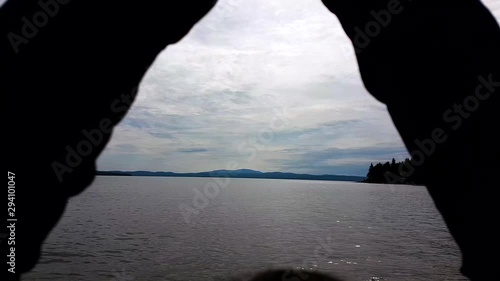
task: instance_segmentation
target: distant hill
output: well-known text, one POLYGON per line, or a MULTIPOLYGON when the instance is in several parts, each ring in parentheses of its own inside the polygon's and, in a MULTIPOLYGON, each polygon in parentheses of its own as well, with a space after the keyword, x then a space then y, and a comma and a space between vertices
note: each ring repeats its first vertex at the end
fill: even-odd
POLYGON ((97 170, 96 175, 107 176, 133 176, 129 173, 117 171, 98 171, 97 170))
POLYGON ((308 180, 339 181, 352 181, 359 182, 365 180, 365 177, 356 176, 334 175, 317 175, 301 174, 277 172, 263 172, 247 169, 241 169, 237 170, 217 170, 204 172, 192 173, 157 172, 145 171, 100 171, 96 172, 96 175, 109 176, 131 176, 164 177, 218 177, 241 178, 251 178, 274 179, 285 179, 308 180))

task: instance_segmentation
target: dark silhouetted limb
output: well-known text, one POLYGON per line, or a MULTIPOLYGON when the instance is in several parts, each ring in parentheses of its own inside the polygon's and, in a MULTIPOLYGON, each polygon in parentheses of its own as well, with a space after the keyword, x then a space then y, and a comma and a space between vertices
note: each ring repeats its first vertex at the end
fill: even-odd
POLYGON ((95 160, 111 137, 111 128, 118 123, 125 114, 133 100, 142 77, 160 51, 181 39, 215 4, 215 0, 147 1, 135 1, 41 0, 53 4, 40 6, 39 0, 14 0, 6 3, 0 10, 0 82, 1 92, 7 100, 6 145, 4 149, 8 169, 16 174, 17 194, 17 215, 16 272, 28 272, 36 263, 39 257, 41 244, 62 215, 68 198, 80 193, 91 183, 95 175, 95 160))
POLYGON ((302 281, 300 280, 307 281, 343 281, 335 277, 318 272, 314 271, 299 270, 285 269, 275 269, 261 272, 249 278, 240 278, 229 280, 232 281, 302 281))
POLYGON ((410 172, 417 182, 426 186, 463 254, 462 273, 473 280, 493 280, 499 276, 499 249, 500 233, 496 227, 500 214, 497 192, 498 187, 499 147, 500 141, 498 136, 500 80, 500 30, 497 23, 487 9, 477 0, 459 1, 403 0, 399 1, 377 0, 323 0, 326 6, 337 15, 357 51, 357 58, 364 84, 371 94, 386 104, 396 126, 412 156, 413 166, 404 170, 410 172), (380 28, 378 32, 376 27, 373 21, 377 22, 380 28))

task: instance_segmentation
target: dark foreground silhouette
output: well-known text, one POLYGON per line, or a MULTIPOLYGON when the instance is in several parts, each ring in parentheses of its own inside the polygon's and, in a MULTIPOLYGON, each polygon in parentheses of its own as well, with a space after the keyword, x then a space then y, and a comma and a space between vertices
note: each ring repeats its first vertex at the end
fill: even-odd
MULTIPOLYGON (((181 39, 199 19, 207 13, 216 2, 211 0, 156 1, 10 0, 0 10, 0 88, 7 100, 7 121, 4 126, 5 152, 8 171, 15 173, 16 195, 15 250, 5 248, 7 235, 2 236, 3 258, 8 254, 17 274, 31 270, 38 260, 42 243, 62 215, 68 198, 77 195, 91 183, 95 175, 95 160, 108 142, 113 126, 122 119, 134 99, 138 85, 147 69, 161 50, 181 39)), ((499 219, 497 172, 499 160, 498 136, 500 73, 500 29, 492 16, 478 0, 453 1, 449 0, 324 0, 325 5, 338 16, 356 51, 363 82, 370 93, 386 105, 399 132, 412 156, 412 173, 418 183, 425 184, 463 255, 462 273, 474 280, 493 280, 498 277, 500 232, 495 226, 499 219)))
POLYGON ((249 278, 238 279, 240 278, 231 279, 230 281, 297 281, 301 280, 316 281, 343 281, 332 276, 321 273, 301 270, 276 269, 274 270, 269 270, 261 272, 249 278))

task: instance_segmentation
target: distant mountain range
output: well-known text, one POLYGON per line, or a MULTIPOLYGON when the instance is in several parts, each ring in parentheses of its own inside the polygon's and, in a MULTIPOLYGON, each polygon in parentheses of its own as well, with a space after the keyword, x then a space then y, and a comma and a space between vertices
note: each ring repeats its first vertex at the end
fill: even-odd
POLYGON ((358 182, 363 181, 365 177, 356 176, 334 175, 316 175, 275 172, 263 172, 247 169, 240 169, 238 170, 217 170, 205 172, 191 173, 158 172, 144 171, 97 171, 95 175, 108 176, 140 176, 163 177, 218 177, 241 178, 251 178, 274 179, 285 179, 308 180, 339 181, 353 181, 358 182))

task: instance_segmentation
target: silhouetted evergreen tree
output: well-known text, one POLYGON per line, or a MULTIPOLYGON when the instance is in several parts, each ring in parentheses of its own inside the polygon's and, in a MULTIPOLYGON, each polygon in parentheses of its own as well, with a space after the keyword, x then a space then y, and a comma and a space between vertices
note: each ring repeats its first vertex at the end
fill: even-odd
POLYGON ((373 172, 374 174, 373 170, 374 168, 373 163, 371 163, 367 174, 367 178, 373 178, 374 175, 373 172))
POLYGON ((390 172, 394 174, 398 175, 398 165, 393 157, 392 160, 390 167, 390 172))
POLYGON ((382 183, 397 184, 412 183, 414 169, 410 159, 406 158, 403 162, 398 162, 393 158, 391 162, 379 163, 375 164, 371 163, 366 178, 365 182, 372 183, 382 183))

